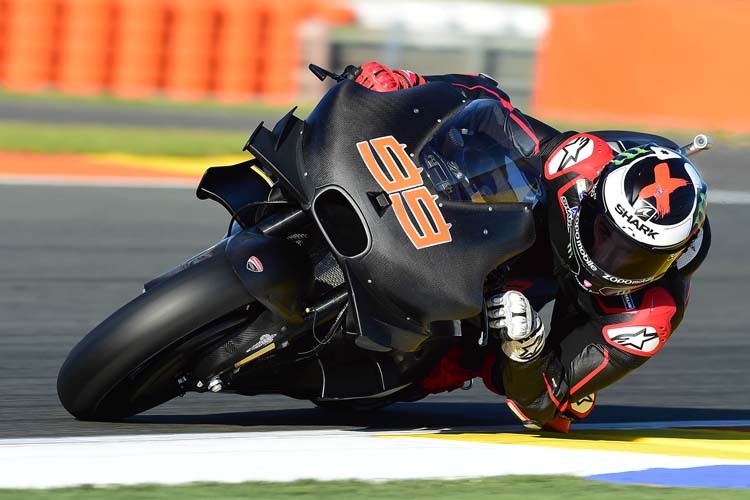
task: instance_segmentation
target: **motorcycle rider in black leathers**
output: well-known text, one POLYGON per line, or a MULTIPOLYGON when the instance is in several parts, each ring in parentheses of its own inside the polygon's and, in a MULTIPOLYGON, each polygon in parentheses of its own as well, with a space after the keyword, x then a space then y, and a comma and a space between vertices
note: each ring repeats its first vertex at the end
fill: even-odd
POLYGON ((608 143, 596 135, 572 132, 562 133, 512 107, 509 97, 487 76, 446 75, 422 77, 410 71, 394 70, 372 61, 361 66, 355 81, 375 91, 395 91, 434 81, 448 82, 462 92, 467 99, 496 99, 505 107, 518 134, 526 134, 533 153, 544 161, 542 180, 547 202, 535 209, 537 239, 532 247, 499 273, 499 278, 486 289, 489 325, 499 343, 482 348, 467 342, 450 350, 421 382, 421 389, 431 394, 455 389, 479 375, 490 389, 506 396, 509 408, 530 429, 548 428, 566 432, 571 422, 585 417, 592 411, 597 393, 638 367, 659 351, 681 322, 690 293, 690 278, 708 253, 711 231, 705 215, 706 186, 692 163, 682 155, 653 143, 627 149, 620 143, 608 143), (546 329, 536 312, 554 299, 554 308, 550 328, 546 329))

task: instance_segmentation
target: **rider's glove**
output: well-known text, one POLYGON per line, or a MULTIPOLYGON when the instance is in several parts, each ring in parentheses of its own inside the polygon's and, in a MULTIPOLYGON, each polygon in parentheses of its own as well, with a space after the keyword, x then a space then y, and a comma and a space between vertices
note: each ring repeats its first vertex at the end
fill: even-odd
POLYGON ((489 319, 489 328, 500 334, 502 351, 511 359, 518 362, 527 362, 535 358, 543 349, 546 337, 544 326, 541 319, 531 306, 528 300, 522 293, 515 291, 509 291, 504 293, 490 297, 486 302, 489 319))
POLYGON ((392 69, 374 61, 365 63, 361 67, 361 73, 356 77, 355 82, 371 90, 379 92, 390 92, 410 88, 425 83, 424 78, 417 74, 408 70, 392 69))

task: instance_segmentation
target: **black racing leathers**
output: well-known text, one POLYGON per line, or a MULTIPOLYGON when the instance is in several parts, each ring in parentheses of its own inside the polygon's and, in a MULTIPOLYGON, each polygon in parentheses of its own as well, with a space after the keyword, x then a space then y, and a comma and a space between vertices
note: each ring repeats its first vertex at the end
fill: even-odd
POLYGON ((493 369, 491 381, 507 395, 509 407, 523 420, 544 424, 561 415, 575 419, 585 417, 592 409, 596 392, 613 383, 640 366, 659 351, 682 320, 689 294, 690 276, 702 262, 710 245, 710 228, 706 222, 698 247, 676 263, 665 276, 643 289, 628 295, 604 297, 587 292, 575 279, 580 264, 575 261, 571 247, 578 240, 570 235, 572 219, 579 206, 581 196, 595 181, 602 167, 614 156, 606 142, 592 135, 568 133, 547 141, 546 148, 550 152, 546 159, 543 177, 547 195, 545 213, 539 217, 537 244, 513 265, 507 277, 514 288, 526 293, 535 309, 554 299, 554 309, 545 348, 537 358, 525 364, 501 357, 493 369), (593 153, 576 155, 582 138, 594 142, 593 153))
POLYGON ((546 193, 544 207, 536 210, 537 238, 535 245, 514 262, 492 293, 513 289, 522 291, 537 311, 554 299, 554 309, 545 348, 536 359, 525 363, 514 362, 501 354, 491 353, 497 359, 486 382, 507 396, 508 405, 521 420, 542 425, 562 416, 573 419, 584 418, 592 410, 596 393, 640 366, 659 351, 680 323, 689 297, 690 277, 706 256, 710 243, 710 228, 707 220, 696 246, 674 265, 667 274, 647 287, 629 295, 606 297, 587 292, 575 279, 578 267, 570 247, 576 240, 570 237, 571 223, 583 193, 591 187, 603 166, 615 155, 606 142, 590 134, 562 133, 512 107, 507 95, 486 76, 442 75, 425 77, 427 81, 442 81, 455 85, 468 99, 491 98, 499 100, 527 123, 539 144, 538 153, 544 165, 543 179, 546 193), (591 140, 594 147, 581 148, 591 140))

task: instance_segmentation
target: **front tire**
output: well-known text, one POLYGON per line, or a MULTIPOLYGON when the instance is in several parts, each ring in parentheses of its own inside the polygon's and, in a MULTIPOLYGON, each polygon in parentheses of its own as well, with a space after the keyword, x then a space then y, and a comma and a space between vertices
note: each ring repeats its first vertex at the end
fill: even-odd
POLYGON ((67 411, 80 420, 118 420, 141 412, 163 403, 180 394, 181 390, 176 378, 185 367, 185 355, 174 348, 196 331, 211 322, 253 301, 222 253, 189 267, 128 303, 95 328, 74 347, 60 369, 57 387, 60 400, 67 411))

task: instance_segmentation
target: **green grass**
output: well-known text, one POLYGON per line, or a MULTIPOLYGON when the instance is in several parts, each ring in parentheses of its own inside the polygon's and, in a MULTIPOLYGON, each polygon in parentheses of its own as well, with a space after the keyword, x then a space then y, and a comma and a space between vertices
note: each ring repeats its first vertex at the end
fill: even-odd
POLYGON ((61 125, 15 122, 0 122, 0 150, 22 152, 57 153, 123 153, 147 155, 197 156, 239 154, 252 130, 249 128, 247 132, 231 132, 194 129, 184 130, 178 129, 121 127, 113 126, 61 125))
MULTIPOLYGON (((162 110, 172 112, 184 112, 188 113, 200 111, 218 112, 231 115, 244 116, 251 112, 265 112, 276 113, 280 116, 287 112, 291 106, 285 105, 281 106, 268 104, 261 102, 227 103, 216 100, 179 101, 158 97, 138 99, 121 98, 107 93, 89 96, 65 94, 53 91, 34 93, 20 93, 0 89, 0 102, 19 102, 42 105, 47 104, 73 104, 83 108, 100 107, 104 105, 133 109, 156 110, 162 110)), ((311 110, 313 105, 309 103, 303 103, 300 107, 300 113, 311 110)))
POLYGON ((625 498, 654 499, 704 500, 708 498, 721 500, 750 498, 750 490, 688 488, 667 488, 608 484, 570 477, 542 476, 516 476, 512 477, 443 481, 399 481, 376 483, 346 481, 326 482, 302 481, 287 483, 201 484, 168 487, 151 485, 127 487, 89 487, 52 490, 0 490, 0 500, 93 500, 97 499, 116 500, 146 499, 163 500, 199 500, 292 499, 319 498, 349 500, 385 499, 474 500, 499 498, 524 500, 574 498, 578 500, 620 500, 625 498))
MULTIPOLYGON (((0 121, 0 151, 51 153, 121 153, 149 155, 200 156, 239 154, 251 131, 252 126, 243 132, 191 129, 145 128, 115 126, 73 125, 64 125, 0 121)), ((552 123, 561 130, 580 130, 625 129, 646 131, 663 135, 681 144, 689 142, 694 134, 683 131, 652 130, 647 127, 631 127, 613 124, 594 124, 584 125, 552 123)), ((750 136, 708 132, 720 146, 728 144, 737 147, 750 147, 750 136)), ((706 132, 701 129, 694 132, 706 132)))
MULTIPOLYGON (((12 121, 11 117, 3 117, 4 121, 0 121, 0 151, 36 152, 43 153, 124 153, 150 155, 198 156, 235 154, 239 153, 256 124, 253 115, 261 114, 282 117, 291 106, 273 106, 260 103, 226 104, 216 101, 179 102, 160 98, 138 100, 122 99, 107 95, 97 96, 73 96, 50 92, 33 94, 17 93, 0 90, 0 102, 26 103, 33 106, 56 105, 72 106, 81 109, 93 109, 107 107, 121 107, 133 110, 144 110, 194 116, 199 112, 247 118, 248 126, 247 131, 237 131, 155 128, 112 125, 52 124, 12 121)), ((305 116, 312 109, 312 105, 303 105, 297 112, 298 116, 305 116)))
MULTIPOLYGON (((120 106, 132 109, 146 109, 160 111, 194 113, 198 111, 217 112, 247 117, 249 128, 245 131, 229 131, 186 129, 146 128, 112 125, 47 124, 12 121, 0 121, 0 150, 26 152, 53 153, 122 153, 154 155, 199 156, 234 154, 239 152, 256 123, 251 114, 262 111, 280 117, 288 110, 288 106, 276 107, 259 104, 228 105, 209 101, 186 103, 169 101, 164 99, 132 100, 117 99, 110 96, 94 97, 78 97, 52 93, 30 94, 18 94, 0 91, 0 102, 23 102, 40 105, 51 104, 71 105, 82 108, 93 108, 105 106, 120 106)), ((750 146, 750 136, 702 130, 688 131, 659 130, 644 126, 600 123, 588 124, 556 123, 551 124, 562 130, 632 129, 656 133, 672 139, 679 143, 687 143, 696 132, 709 133, 717 143, 743 147, 750 146)), ((304 116, 312 109, 309 105, 298 111, 298 116, 304 116)))

